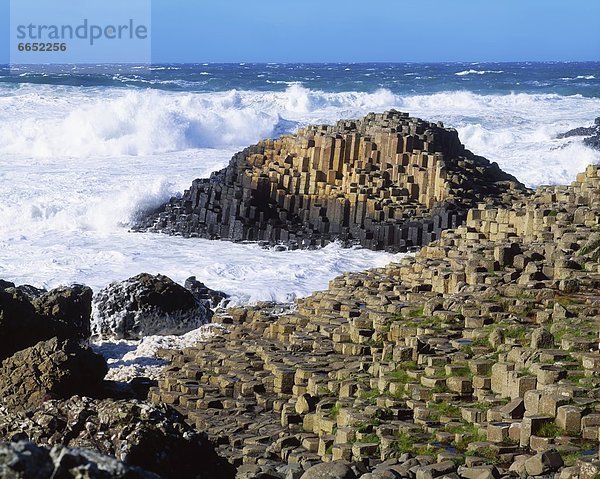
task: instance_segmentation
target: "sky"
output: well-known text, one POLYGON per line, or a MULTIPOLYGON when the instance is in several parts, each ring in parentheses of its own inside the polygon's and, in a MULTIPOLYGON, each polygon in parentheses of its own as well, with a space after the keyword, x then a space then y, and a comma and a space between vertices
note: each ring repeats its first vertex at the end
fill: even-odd
MULTIPOLYGON (((433 0, 425 1, 403 0, 152 0, 152 63, 241 62, 402 62, 505 61, 600 61, 600 0, 433 0)), ((9 0, 0 0, 0 64, 9 63, 9 0)), ((39 0, 48 6, 48 0, 39 0)))

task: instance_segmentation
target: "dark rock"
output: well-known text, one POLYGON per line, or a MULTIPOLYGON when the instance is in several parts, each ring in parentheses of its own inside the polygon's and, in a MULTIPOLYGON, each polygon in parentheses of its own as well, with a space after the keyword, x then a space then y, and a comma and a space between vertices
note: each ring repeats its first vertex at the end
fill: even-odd
POLYGON ((27 442, 18 442, 16 443, 0 443, 0 477, 10 479, 48 479, 53 477, 54 467, 48 450, 27 442))
POLYGON ((528 475, 533 476, 540 476, 547 473, 557 471, 564 464, 561 455, 555 449, 551 449, 537 454, 525 461, 525 468, 528 475))
POLYGON ((126 465, 112 457, 103 455, 96 452, 55 446, 51 451, 29 442, 22 441, 15 443, 0 443, 0 477, 9 479, 13 478, 26 479, 76 478, 83 479, 159 479, 159 476, 136 467, 126 465))
POLYGON ((93 293, 89 287, 80 285, 74 285, 70 287, 61 287, 54 289, 35 298, 32 303, 37 312, 52 323, 50 334, 61 339, 75 339, 84 340, 89 339, 91 333, 90 324, 90 320, 92 305, 91 305, 93 293))
POLYGON ((594 120, 594 125, 590 127, 581 127, 570 130, 564 133, 558 135, 557 138, 561 139, 573 137, 579 137, 584 136, 583 142, 585 146, 593 149, 600 150, 600 116, 594 120))
POLYGON ((353 471, 347 463, 340 461, 334 461, 336 462, 321 463, 311 467, 301 476, 301 479, 355 479, 356 477, 353 471))
POLYGON ((188 277, 183 286, 190 291, 195 296, 196 300, 208 308, 214 309, 220 305, 224 300, 228 298, 227 294, 220 291, 211 290, 201 282, 197 280, 195 276, 188 277))
POLYGON ((47 290, 40 288, 35 287, 31 285, 20 285, 15 288, 23 293, 27 298, 31 301, 41 296, 47 292, 47 290))
POLYGON ((198 303, 192 293, 166 276, 143 273, 124 281, 113 283, 98 293, 95 299, 96 313, 93 326, 93 335, 107 338, 139 339, 151 335, 183 334, 197 328, 211 319, 213 313, 204 305, 198 303))
POLYGON ((65 401, 48 401, 29 413, 5 414, 0 410, 0 438, 10 438, 19 435, 40 445, 47 446, 63 445, 72 448, 88 449, 98 453, 110 455, 130 466, 136 466, 155 473, 166 479, 172 478, 229 479, 235 475, 231 466, 216 455, 215 451, 205 436, 186 424, 182 416, 173 409, 166 406, 153 406, 143 402, 131 400, 94 400, 87 398, 73 397, 65 401))
POLYGON ((102 381, 108 370, 106 363, 103 357, 93 352, 90 348, 81 345, 76 341, 72 340, 62 341, 54 338, 47 341, 40 342, 34 346, 18 352, 3 361, 0 370, 0 401, 12 409, 27 409, 40 404, 45 400, 52 397, 67 398, 77 393, 88 394, 100 391, 102 381))
POLYGON ((24 285, 16 286, 14 283, 0 279, 0 290, 4 290, 14 288, 18 290, 26 296, 30 300, 31 300, 45 293, 47 290, 35 287, 31 285, 24 285))
POLYGON ((62 340, 73 339, 79 341, 88 339, 90 335, 90 320, 92 292, 90 288, 76 285, 72 287, 62 287, 42 294, 32 299, 34 293, 30 286, 9 287, 5 289, 0 289, 0 360, 7 358, 16 352, 55 337, 62 340))
POLYGON ((0 290, 0 361, 20 350, 28 347, 43 339, 46 334, 45 327, 40 318, 36 313, 35 309, 24 294, 14 288, 10 288, 5 290, 0 290))
POLYGON ((2 290, 15 287, 15 284, 11 282, 0 279, 0 290, 2 290))

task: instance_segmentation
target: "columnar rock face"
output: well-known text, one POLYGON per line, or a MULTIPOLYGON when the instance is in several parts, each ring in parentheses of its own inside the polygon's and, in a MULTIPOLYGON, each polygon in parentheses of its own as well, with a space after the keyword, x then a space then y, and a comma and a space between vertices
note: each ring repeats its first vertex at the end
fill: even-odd
POLYGON ((265 140, 235 155, 227 168, 212 175, 210 179, 197 179, 181 198, 174 198, 158 212, 142 222, 138 228, 168 233, 215 239, 262 241, 304 247, 322 245, 334 240, 360 244, 368 248, 401 251, 428 243, 440 237, 441 230, 458 227, 464 220, 467 208, 480 201, 505 204, 515 193, 525 190, 513 177, 501 171, 497 165, 464 149, 455 130, 410 117, 405 113, 390 111, 383 114, 370 114, 358 121, 340 121, 334 126, 312 126, 276 140, 265 140))
POLYGON ((600 319, 600 166, 591 166, 569 187, 541 187, 530 199, 501 207, 485 204, 469 211, 465 224, 396 264, 360 273, 349 273, 331 281, 329 289, 298 301, 285 315, 265 306, 231 309, 215 319, 227 324, 227 330, 208 343, 181 351, 163 350, 161 356, 172 361, 158 387, 150 390, 151 400, 174 405, 219 444, 219 451, 242 471, 282 478, 298 466, 308 472, 316 462, 351 461, 357 477, 431 478, 435 477, 490 478, 552 474, 563 467, 560 478, 593 478, 600 470, 598 447, 600 419, 600 356, 597 351, 600 319))

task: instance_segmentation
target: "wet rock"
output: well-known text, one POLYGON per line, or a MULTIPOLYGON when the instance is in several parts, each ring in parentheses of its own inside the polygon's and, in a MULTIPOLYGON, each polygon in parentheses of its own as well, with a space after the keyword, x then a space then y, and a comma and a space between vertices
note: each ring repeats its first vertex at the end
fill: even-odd
POLYGON ((14 288, 15 286, 15 284, 11 282, 4 280, 0 279, 0 290, 4 290, 10 288, 14 288))
POLYGON ((41 296, 47 292, 47 290, 40 288, 35 287, 31 285, 20 285, 15 288, 22 293, 31 301, 41 296))
POLYGON ((581 127, 570 130, 557 136, 557 138, 561 139, 573 137, 579 137, 583 136, 586 137, 583 141, 584 145, 597 150, 600 150, 600 116, 594 120, 594 125, 590 127, 581 127))
POLYGON ((143 273, 124 281, 113 283, 98 293, 95 299, 96 312, 92 327, 94 335, 102 338, 137 339, 152 335, 180 335, 195 329, 210 320, 212 313, 208 307, 197 302, 192 292, 163 275, 152 275, 143 273))
POLYGON ((86 346, 82 346, 76 341, 72 340, 62 341, 55 338, 40 342, 34 346, 18 352, 3 361, 0 370, 0 397, 1 402, 12 409, 26 409, 40 404, 49 397, 57 397, 66 398, 78 393, 87 394, 96 393, 100 390, 102 381, 108 370, 105 359, 86 346))
POLYGON ((214 309, 221 304, 228 298, 227 294, 220 291, 213 290, 207 287, 201 282, 197 280, 195 276, 188 277, 183 286, 192 293, 198 302, 211 309, 214 309))
POLYGON ((43 330, 45 326, 36 312, 34 307, 23 293, 11 287, 5 290, 0 290, 0 360, 5 358, 20 350, 28 347, 43 339, 46 334, 43 330))

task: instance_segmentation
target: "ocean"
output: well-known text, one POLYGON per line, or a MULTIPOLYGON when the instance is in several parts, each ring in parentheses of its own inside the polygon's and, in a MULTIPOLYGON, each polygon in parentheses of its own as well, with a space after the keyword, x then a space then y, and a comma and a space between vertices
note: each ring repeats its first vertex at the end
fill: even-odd
POLYGON ((587 164, 600 161, 600 154, 583 146, 579 138, 556 140, 556 135, 572 128, 591 124, 600 114, 600 63, 454 63, 446 64, 232 64, 158 65, 148 68, 101 67, 75 74, 70 70, 41 74, 0 70, 0 278, 47 288, 76 282, 90 285, 96 291, 113 280, 122 280, 140 272, 163 273, 180 282, 192 274, 212 288, 228 292, 236 304, 265 300, 287 301, 326 287, 329 280, 343 272, 381 266, 395 259, 394 255, 332 245, 317 251, 277 251, 250 244, 238 244, 128 232, 128 227, 136 218, 189 186, 193 180, 225 166, 235 152, 260 139, 291 132, 308 123, 328 123, 394 108, 456 128, 465 147, 497 163, 529 186, 570 182, 587 164))

